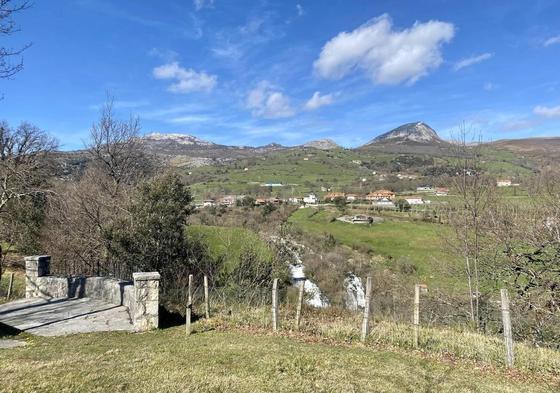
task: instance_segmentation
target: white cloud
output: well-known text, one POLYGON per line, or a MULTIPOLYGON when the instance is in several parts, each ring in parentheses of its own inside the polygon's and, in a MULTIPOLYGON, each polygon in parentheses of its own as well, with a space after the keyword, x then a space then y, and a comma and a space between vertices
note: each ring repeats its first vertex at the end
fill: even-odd
POLYGON ((205 8, 209 8, 213 7, 214 1, 215 0, 193 0, 193 3, 197 11, 202 9, 205 8))
POLYGON ((217 76, 209 74, 203 71, 199 72, 181 67, 178 62, 172 62, 160 66, 153 69, 153 74, 156 79, 162 79, 164 80, 171 79, 176 81, 168 87, 169 92, 180 93, 187 93, 193 91, 211 91, 217 83, 217 76))
POLYGON ((306 110, 312 111, 324 106, 332 104, 334 102, 334 98, 332 94, 321 95, 320 92, 316 91, 310 99, 305 103, 304 108, 306 110))
POLYGON ((282 93, 278 91, 267 81, 261 81, 257 87, 249 92, 246 103, 247 107, 252 110, 253 116, 267 118, 282 118, 294 116, 295 112, 291 105, 289 98, 282 93))
POLYGON ((546 47, 557 44, 560 44, 560 35, 552 37, 551 37, 546 40, 543 44, 546 47))
POLYGON ((375 84, 397 84, 403 82, 413 83, 437 67, 442 63, 441 48, 442 44, 450 41, 454 35, 454 24, 438 21, 431 21, 424 23, 417 22, 410 28, 399 31, 393 30, 392 21, 389 15, 385 14, 367 22, 351 32, 341 32, 325 44, 318 59, 314 63, 315 72, 321 77, 331 79, 339 79, 358 69, 366 73, 375 84))
POLYGON ((541 106, 537 106, 533 109, 533 113, 540 116, 548 118, 560 118, 560 104, 559 106, 551 107, 541 106))
POLYGON ((487 91, 491 91, 493 90, 497 87, 494 83, 490 82, 487 82, 483 84, 483 89, 487 91))
POLYGON ((203 123, 208 122, 216 118, 207 115, 184 115, 186 116, 181 116, 172 118, 170 119, 166 119, 167 122, 173 124, 184 124, 203 123))
POLYGON ((296 8, 298 16, 300 16, 300 17, 304 15, 305 14, 305 10, 304 10, 303 6, 299 5, 301 4, 296 4, 296 8))
POLYGON ((454 70, 457 71, 463 68, 482 62, 489 59, 493 57, 493 53, 483 53, 483 54, 463 59, 457 62, 454 66, 454 70))

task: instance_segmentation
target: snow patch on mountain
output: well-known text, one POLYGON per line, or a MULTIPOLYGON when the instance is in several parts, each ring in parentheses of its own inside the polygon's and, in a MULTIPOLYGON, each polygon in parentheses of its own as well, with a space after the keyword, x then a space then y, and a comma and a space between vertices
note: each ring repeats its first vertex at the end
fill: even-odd
POLYGON ((199 138, 192 135, 176 133, 159 133, 155 132, 147 135, 142 138, 146 141, 167 142, 173 142, 184 145, 190 145, 211 146, 215 145, 215 143, 203 140, 199 138))

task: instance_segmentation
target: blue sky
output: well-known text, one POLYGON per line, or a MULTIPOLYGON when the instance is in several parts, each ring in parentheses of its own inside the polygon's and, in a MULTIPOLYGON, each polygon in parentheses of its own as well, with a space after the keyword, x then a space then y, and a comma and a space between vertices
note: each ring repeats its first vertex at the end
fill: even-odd
POLYGON ((143 133, 172 132, 191 134, 223 144, 263 145, 272 142, 293 145, 316 139, 331 138, 345 146, 356 146, 405 122, 425 121, 446 138, 462 122, 469 122, 489 139, 560 135, 560 1, 415 1, 287 0, 265 1, 217 0, 139 1, 81 0, 39 1, 16 18, 21 30, 2 45, 16 47, 27 42, 34 43, 24 54, 25 69, 10 80, 0 80, 0 116, 14 125, 25 119, 57 136, 65 150, 82 146, 108 92, 113 95, 119 116, 139 116, 143 133))

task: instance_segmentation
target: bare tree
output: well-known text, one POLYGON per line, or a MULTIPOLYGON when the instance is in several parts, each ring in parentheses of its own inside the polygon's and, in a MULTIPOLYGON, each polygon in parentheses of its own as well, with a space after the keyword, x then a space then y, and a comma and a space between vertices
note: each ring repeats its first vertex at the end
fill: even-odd
MULTIPOLYGON (((12 0, 0 0, 0 37, 10 35, 18 31, 18 29, 13 19, 13 15, 28 8, 30 5, 29 1, 15 2, 12 0)), ((14 75, 23 69, 23 59, 20 59, 14 63, 11 60, 20 56, 24 50, 28 48, 31 44, 27 44, 21 48, 16 49, 0 46, 0 78, 8 78, 14 75)))
POLYGON ((46 192, 44 185, 45 170, 50 167, 46 156, 57 148, 56 140, 37 127, 27 123, 23 123, 16 129, 11 128, 6 122, 0 122, 0 215, 4 213, 10 200, 23 198, 28 196, 46 192))
POLYGON ((92 125, 90 133, 90 140, 86 147, 96 166, 112 180, 112 194, 117 193, 121 184, 128 184, 136 181, 149 170, 149 161, 143 153, 141 147, 141 141, 139 137, 140 125, 138 118, 130 117, 128 121, 117 120, 113 108, 113 98, 108 96, 105 104, 101 110, 100 120, 92 125))
POLYGON ((469 294, 470 316, 474 326, 478 329, 480 321, 480 263, 483 246, 483 236, 485 232, 484 215, 489 206, 495 202, 496 194, 494 190, 494 180, 485 174, 482 167, 482 147, 480 135, 470 126, 464 123, 459 128, 454 141, 454 150, 456 161, 456 175, 453 179, 453 185, 458 195, 458 203, 450 217, 450 221, 455 229, 455 236, 459 246, 458 250, 465 260, 465 269, 469 294))
POLYGON ((560 176, 557 171, 545 171, 539 175, 535 182, 529 186, 530 200, 520 204, 515 202, 503 203, 490 210, 492 240, 496 247, 496 261, 491 267, 493 277, 500 286, 506 286, 511 289, 515 334, 521 339, 531 339, 535 345, 547 345, 557 348, 560 336, 560 176))
POLYGON ((108 251, 109 243, 107 236, 108 229, 125 211, 129 195, 138 181, 150 172, 150 161, 142 151, 139 136, 140 125, 138 119, 131 118, 127 121, 118 119, 113 110, 113 102, 110 96, 102 109, 99 120, 92 125, 89 142, 85 145, 91 159, 84 173, 78 181, 70 184, 60 184, 57 198, 50 199, 48 211, 47 246, 55 258, 55 262, 67 264, 60 267, 67 272, 82 274, 119 274, 118 268, 108 251))
MULTIPOLYGON (((0 238, 7 240, 12 239, 14 224, 18 224, 13 219, 14 214, 22 207, 24 200, 50 192, 46 180, 50 174, 50 155, 57 147, 57 141, 37 127, 27 123, 23 123, 18 127, 14 129, 5 122, 0 122, 0 238)), ((2 259, 0 259, 0 279, 2 272, 2 259)))

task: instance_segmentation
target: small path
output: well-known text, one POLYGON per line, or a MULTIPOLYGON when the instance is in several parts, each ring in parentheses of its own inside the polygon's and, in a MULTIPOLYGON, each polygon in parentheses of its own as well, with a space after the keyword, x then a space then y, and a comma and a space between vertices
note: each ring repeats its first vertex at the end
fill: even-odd
POLYGON ((127 307, 107 303, 99 300, 88 298, 63 298, 46 300, 41 298, 32 298, 30 299, 23 299, 0 305, 0 322, 21 331, 41 336, 56 336, 80 333, 121 330, 132 331, 133 327, 129 312, 127 307))
POLYGON ((27 342, 11 339, 0 339, 0 349, 8 349, 25 346, 27 342))

